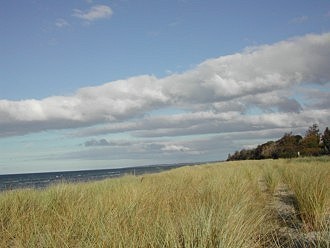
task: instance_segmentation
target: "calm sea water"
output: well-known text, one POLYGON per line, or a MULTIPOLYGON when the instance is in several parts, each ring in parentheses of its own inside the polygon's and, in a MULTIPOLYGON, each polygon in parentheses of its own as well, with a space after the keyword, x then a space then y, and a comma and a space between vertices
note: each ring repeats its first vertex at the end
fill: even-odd
POLYGON ((192 164, 177 164, 173 165, 165 165, 149 166, 129 168, 108 169, 98 170, 73 171, 59 172, 35 173, 24 174, 20 174, 0 175, 0 191, 21 188, 42 188, 47 186, 53 184, 65 181, 66 182, 77 182, 97 180, 101 180, 107 178, 112 178, 122 176, 127 174, 138 175, 149 173, 157 173, 163 171, 172 169, 187 165, 194 165, 192 164))

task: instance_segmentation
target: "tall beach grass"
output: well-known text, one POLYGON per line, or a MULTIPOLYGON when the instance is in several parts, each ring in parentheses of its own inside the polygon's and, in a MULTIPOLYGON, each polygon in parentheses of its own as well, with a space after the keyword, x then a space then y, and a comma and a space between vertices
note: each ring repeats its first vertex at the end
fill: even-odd
MULTIPOLYGON (((181 168, 153 175, 132 176, 95 182, 70 184, 61 183, 41 190, 27 189, 0 192, 0 247, 277 247, 276 224, 270 209, 266 207, 267 200, 262 193, 258 181, 264 176, 270 177, 270 188, 273 180, 279 182, 280 177, 294 189, 294 179, 302 180, 303 174, 300 170, 308 172, 313 170, 309 162, 304 163, 294 162, 282 173, 277 172, 279 168, 288 166, 286 160, 266 160, 223 163, 181 168), (265 172, 266 165, 269 172, 265 172)), ((326 198, 316 214, 320 216, 320 228, 325 230, 324 220, 329 217, 328 187, 327 177, 319 176, 319 185, 311 184, 311 187, 321 187, 326 198)), ((323 172, 329 173, 329 160, 321 165, 323 172)), ((323 197, 314 197, 314 192, 311 190, 307 192, 313 196, 313 201, 322 201, 323 197)))
POLYGON ((324 158, 319 159, 317 158, 311 158, 308 160, 304 159, 298 160, 294 163, 290 162, 284 167, 282 169, 283 180, 289 187, 293 191, 297 201, 297 209, 300 217, 304 224, 305 231, 318 231, 327 229, 329 232, 330 220, 330 165, 328 161, 324 160, 324 158))

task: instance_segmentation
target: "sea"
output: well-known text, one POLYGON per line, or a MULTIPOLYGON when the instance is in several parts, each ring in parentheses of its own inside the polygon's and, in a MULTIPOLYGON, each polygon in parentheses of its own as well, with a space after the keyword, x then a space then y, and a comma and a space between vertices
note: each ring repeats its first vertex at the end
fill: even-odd
POLYGON ((0 191, 10 190, 14 189, 23 188, 34 188, 39 189, 47 187, 47 186, 62 182, 83 182, 101 180, 108 178, 114 178, 126 175, 140 175, 144 174, 157 173, 168 170, 184 166, 196 165, 196 163, 179 163, 181 164, 161 165, 157 165, 136 167, 124 168, 106 169, 92 170, 74 171, 52 172, 33 173, 0 175, 0 191))

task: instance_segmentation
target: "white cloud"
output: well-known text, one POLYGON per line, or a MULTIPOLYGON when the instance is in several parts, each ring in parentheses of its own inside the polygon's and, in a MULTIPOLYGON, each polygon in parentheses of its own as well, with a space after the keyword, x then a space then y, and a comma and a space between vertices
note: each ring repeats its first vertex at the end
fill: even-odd
POLYGON ((111 8, 109 6, 105 5, 94 5, 96 6, 92 6, 89 10, 82 11, 84 10, 76 9, 74 9, 73 12, 73 16, 84 20, 90 22, 100 19, 108 18, 112 16, 113 12, 111 8))
POLYGON ((162 152, 187 152, 191 150, 189 147, 184 146, 184 145, 177 142, 161 141, 142 141, 144 142, 139 141, 131 142, 133 141, 115 140, 110 141, 104 138, 101 139, 97 140, 98 139, 93 139, 89 140, 84 143, 85 147, 110 147, 115 148, 122 147, 125 149, 135 147, 139 147, 138 151, 149 152, 150 150, 162 152))
MULTIPOLYGON (((10 136, 55 129, 83 127, 88 128, 79 130, 80 135, 94 135, 121 132, 128 132, 132 135, 140 137, 174 136, 185 135, 227 132, 249 131, 253 130, 307 126, 316 121, 324 123, 329 122, 329 111, 326 105, 326 99, 320 100, 313 105, 309 105, 303 101, 310 99, 311 94, 305 96, 300 99, 295 99, 295 90, 304 88, 305 83, 309 83, 321 89, 330 81, 330 32, 319 35, 308 35, 287 40, 271 45, 265 45, 246 49, 242 52, 205 61, 192 70, 179 74, 175 74, 162 78, 146 75, 133 77, 104 84, 99 86, 82 88, 71 96, 55 96, 39 100, 32 99, 20 101, 0 100, 0 136, 10 136), (147 114, 168 107, 183 110, 183 114, 173 114, 169 113, 157 117, 147 114)), ((320 94, 320 98, 329 96, 320 94)))
POLYGON ((301 24, 307 22, 309 19, 309 17, 305 15, 301 16, 298 16, 294 18, 290 21, 290 23, 299 24, 301 24))
POLYGON ((161 150, 167 152, 174 152, 172 151, 176 152, 178 151, 181 152, 186 152, 190 150, 189 148, 181 145, 168 144, 164 146, 161 150))
POLYGON ((132 143, 128 141, 119 140, 113 141, 108 141, 108 140, 104 138, 102 139, 97 140, 95 139, 89 140, 84 143, 85 147, 102 146, 111 146, 116 147, 127 146, 125 147, 132 145, 132 143))
MULTIPOLYGON (((142 139, 135 141, 126 142, 126 145, 107 145, 103 146, 99 145, 102 139, 93 141, 97 143, 95 146, 89 146, 84 150, 77 152, 71 152, 64 154, 64 158, 69 159, 79 159, 106 160, 117 161, 123 158, 130 161, 130 163, 126 161, 124 165, 134 165, 168 163, 210 161, 218 160, 225 155, 234 151, 238 147, 242 147, 241 140, 244 139, 251 143, 256 144, 262 139, 270 139, 277 138, 283 134, 283 129, 274 129, 270 130, 259 130, 251 132, 239 133, 230 133, 207 136, 192 136, 182 140, 177 139, 169 140, 160 139, 154 140, 146 139, 142 139)), ((122 140, 113 140, 110 142, 116 144, 122 142, 122 140)))
POLYGON ((170 98, 174 104, 213 102, 225 101, 243 96, 283 89, 305 82, 324 83, 330 78, 330 71, 328 66, 330 53, 330 34, 322 35, 310 35, 285 41, 272 45, 261 46, 247 49, 242 53, 211 59, 204 62, 194 69, 179 75, 173 75, 162 79, 165 85, 164 91, 170 98))
POLYGON ((68 22, 64 19, 60 18, 56 20, 55 25, 60 28, 62 28, 70 26, 69 22, 68 22))

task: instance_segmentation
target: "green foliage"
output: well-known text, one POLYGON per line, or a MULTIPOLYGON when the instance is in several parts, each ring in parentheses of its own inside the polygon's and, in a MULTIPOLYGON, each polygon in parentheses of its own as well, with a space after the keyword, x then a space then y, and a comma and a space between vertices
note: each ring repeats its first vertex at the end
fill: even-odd
POLYGON ((313 124, 306 132, 305 136, 303 137, 299 135, 293 135, 292 132, 288 133, 285 133, 283 137, 276 141, 269 141, 266 143, 259 145, 253 149, 244 149, 240 151, 236 151, 233 155, 229 155, 227 161, 238 160, 263 159, 267 159, 271 158, 275 159, 282 158, 293 158, 301 156, 317 156, 326 154, 330 154, 330 132, 328 128, 326 128, 322 137, 319 132, 318 124, 313 124))
POLYGON ((327 128, 329 127, 327 127, 324 132, 322 136, 322 140, 324 148, 326 154, 329 154, 330 152, 330 130, 327 128))
POLYGON ((302 137, 298 135, 292 135, 292 132, 284 135, 281 139, 276 142, 276 152, 278 155, 278 157, 285 158, 290 158, 297 157, 299 152, 301 148, 301 143, 302 137))
POLYGON ((301 154, 305 156, 317 156, 321 154, 320 140, 320 136, 318 126, 317 124, 313 124, 307 131, 303 140, 302 141, 302 149, 301 154))

